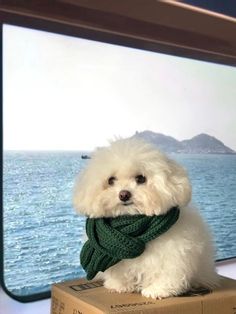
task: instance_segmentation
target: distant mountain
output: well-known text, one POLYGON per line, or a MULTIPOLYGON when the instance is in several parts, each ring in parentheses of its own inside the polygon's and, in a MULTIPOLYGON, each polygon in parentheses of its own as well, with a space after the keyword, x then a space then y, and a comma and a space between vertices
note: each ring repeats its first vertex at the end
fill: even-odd
POLYGON ((174 152, 178 152, 182 150, 183 148, 183 146, 181 142, 170 136, 166 136, 166 135, 160 133, 156 133, 151 131, 145 130, 147 131, 140 132, 136 132, 135 137, 141 138, 157 146, 162 150, 165 152, 169 153, 174 152))
POLYGON ((224 145, 221 141, 214 137, 203 133, 196 136, 189 140, 186 140, 182 141, 182 143, 184 147, 184 151, 187 153, 199 153, 206 154, 210 153, 221 154, 236 154, 236 152, 230 148, 224 145))
POLYGON ((230 148, 224 145, 224 143, 212 136, 203 133, 193 137, 193 138, 187 140, 179 141, 172 137, 160 133, 156 133, 148 130, 141 132, 136 132, 133 137, 141 138, 150 142, 155 145, 163 151, 169 153, 177 153, 200 154, 236 154, 236 152, 230 148))

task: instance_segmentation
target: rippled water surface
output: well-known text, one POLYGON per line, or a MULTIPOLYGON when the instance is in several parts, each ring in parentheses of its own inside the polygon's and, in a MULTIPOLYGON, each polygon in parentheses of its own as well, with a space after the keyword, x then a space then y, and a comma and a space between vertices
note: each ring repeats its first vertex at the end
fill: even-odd
MULTIPOLYGON (((5 152, 4 157, 4 266, 4 277, 7 288, 16 295, 24 295, 47 291, 52 283, 71 279, 85 275, 79 264, 79 254, 84 234, 84 218, 76 215, 71 203, 73 186, 76 175, 84 166, 87 161, 81 159, 81 153, 63 152, 5 152)), ((236 256, 236 155, 179 155, 171 155, 187 168, 193 185, 193 202, 197 204, 202 214, 211 226, 217 247, 217 259, 236 256)))

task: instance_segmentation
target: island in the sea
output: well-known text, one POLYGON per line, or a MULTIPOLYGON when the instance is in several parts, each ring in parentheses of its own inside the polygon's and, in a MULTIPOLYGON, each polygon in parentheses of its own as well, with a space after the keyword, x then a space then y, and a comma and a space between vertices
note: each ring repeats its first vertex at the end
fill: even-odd
POLYGON ((204 133, 197 135, 190 139, 180 141, 175 139, 174 137, 168 136, 161 133, 156 133, 152 131, 146 130, 142 132, 136 132, 132 137, 142 138, 147 141, 155 145, 161 150, 167 153, 175 153, 198 154, 236 154, 236 151, 228 147, 221 141, 214 137, 204 133))

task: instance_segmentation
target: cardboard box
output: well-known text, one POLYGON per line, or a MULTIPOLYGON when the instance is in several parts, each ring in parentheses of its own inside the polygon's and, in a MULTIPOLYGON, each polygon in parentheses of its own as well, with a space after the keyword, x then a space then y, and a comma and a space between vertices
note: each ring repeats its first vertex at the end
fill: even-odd
POLYGON ((236 314, 236 281, 225 277, 221 277, 221 287, 211 291, 198 291, 196 296, 193 292, 186 295, 159 300, 155 300, 151 298, 146 298, 137 293, 110 293, 107 289, 103 287, 101 282, 97 281, 89 281, 82 279, 53 285, 52 290, 51 314, 90 314, 111 313, 109 314, 120 313, 125 314, 130 313, 169 314, 236 314))

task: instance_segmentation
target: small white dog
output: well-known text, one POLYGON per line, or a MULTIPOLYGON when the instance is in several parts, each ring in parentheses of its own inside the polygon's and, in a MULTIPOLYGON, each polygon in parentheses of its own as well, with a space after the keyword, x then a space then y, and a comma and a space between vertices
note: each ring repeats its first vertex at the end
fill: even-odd
POLYGON ((215 271, 214 264, 214 251, 210 234, 207 227, 198 213, 189 203, 191 198, 191 186, 186 172, 182 167, 159 151, 152 145, 141 140, 131 138, 117 140, 108 147, 97 149, 85 170, 81 174, 75 189, 74 204, 78 212, 91 218, 106 217, 116 217, 122 215, 145 215, 149 216, 165 214, 171 207, 178 206, 180 210, 179 219, 170 229, 159 237, 147 243, 144 251, 140 256, 130 259, 124 259, 109 268, 101 274, 105 287, 113 291, 122 292, 140 291, 143 296, 155 298, 162 298, 179 295, 193 288, 202 287, 211 288, 218 285, 218 276, 215 271))

